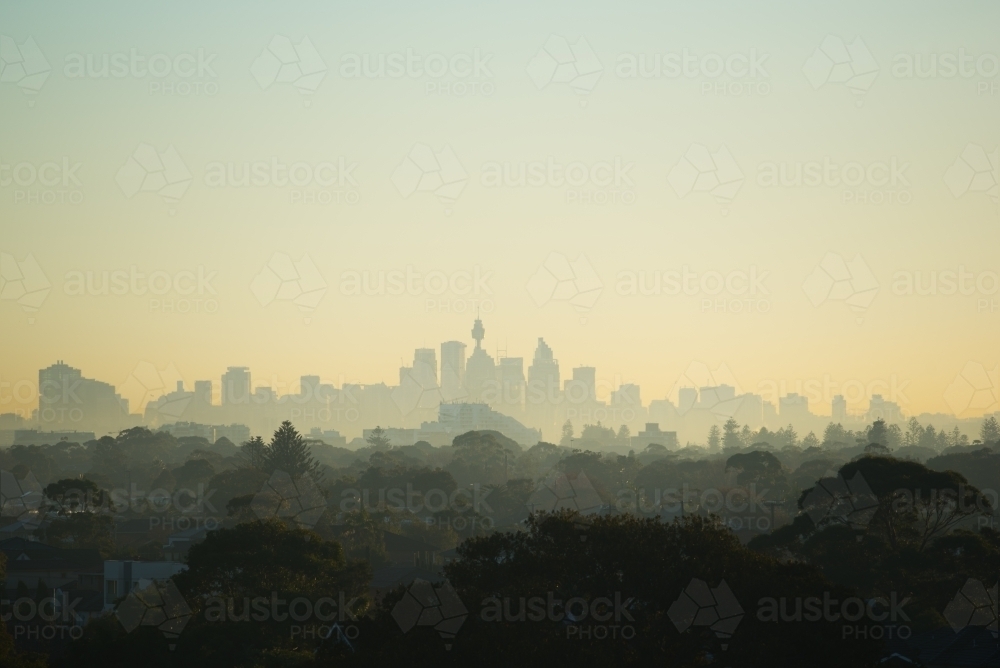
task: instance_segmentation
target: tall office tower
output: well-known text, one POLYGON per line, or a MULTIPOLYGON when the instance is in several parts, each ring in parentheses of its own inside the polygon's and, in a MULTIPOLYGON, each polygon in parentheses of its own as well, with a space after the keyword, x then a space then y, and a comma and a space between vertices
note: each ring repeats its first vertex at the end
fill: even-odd
POLYGON ((56 363, 47 368, 39 370, 39 403, 41 408, 46 405, 52 405, 75 402, 74 392, 82 378, 81 371, 65 364, 60 359, 56 363))
POLYGON ((591 402, 596 401, 596 368, 592 367, 577 367, 572 370, 572 382, 574 385, 574 392, 582 394, 585 391, 586 400, 591 402))
POLYGON ((900 407, 897 402, 886 401, 882 395, 874 393, 871 397, 869 407, 865 419, 868 421, 874 421, 880 419, 890 423, 895 422, 901 422, 904 418, 900 407))
POLYGON ((425 390, 432 390, 438 387, 437 382, 437 368, 436 355, 434 349, 415 349, 413 366, 402 366, 399 370, 400 386, 415 382, 425 390))
POLYGON ((314 402, 318 400, 319 394, 319 388, 321 380, 319 376, 313 375, 304 375, 300 377, 299 400, 303 402, 314 402))
POLYGON ((81 371, 65 364, 60 360, 55 364, 39 371, 39 426, 45 429, 65 429, 68 425, 75 429, 89 429, 98 432, 114 431, 124 426, 128 416, 128 401, 120 396, 111 384, 83 377, 81 371))
POLYGON ((552 349, 545 343, 543 338, 539 338, 531 366, 529 366, 528 371, 529 401, 536 403, 552 403, 557 401, 560 388, 560 374, 558 361, 554 359, 552 349), (537 401, 530 398, 537 397, 537 401))
POLYGON ((694 407, 698 400, 698 393, 696 389, 692 387, 683 387, 679 389, 678 404, 678 413, 683 415, 694 407))
POLYGON ((541 429, 544 436, 555 439, 561 425, 557 423, 557 412, 563 400, 559 364, 554 357, 552 349, 546 344, 543 338, 539 338, 532 362, 528 369, 528 382, 525 400, 528 419, 532 425, 541 429))
POLYGON ((422 378, 429 380, 432 387, 438 387, 436 351, 432 348, 420 348, 415 350, 414 357, 414 371, 420 374, 422 378))
POLYGON ((499 359, 499 364, 496 370, 499 383, 500 394, 499 398, 502 405, 510 407, 521 407, 524 402, 526 384, 523 369, 523 358, 504 357, 499 359))
POLYGON ((697 408, 709 409, 717 404, 725 401, 729 401, 735 398, 735 387, 723 384, 718 386, 711 386, 701 387, 698 394, 699 398, 697 408))
POLYGON ((732 416, 736 421, 755 430, 764 425, 763 408, 763 400, 762 396, 751 393, 745 393, 738 397, 737 407, 732 416))
POLYGON ((612 393, 612 405, 617 406, 622 409, 628 408, 633 411, 633 420, 642 406, 641 401, 641 397, 640 386, 633 384, 622 384, 619 388, 612 393))
POLYGON ((250 402, 251 390, 251 376, 248 367, 228 367, 227 372, 222 375, 221 380, 222 385, 221 390, 221 403, 224 405, 237 404, 247 404, 250 402))
POLYGON ((463 398, 465 394, 464 386, 466 362, 465 357, 466 344, 458 341, 449 341, 441 344, 441 392, 443 401, 448 402, 463 398))
POLYGON ((194 388, 194 401, 200 405, 207 406, 212 404, 213 393, 212 382, 209 380, 202 380, 198 381, 195 381, 194 388))
POLYGON ((847 417, 847 402, 843 395, 837 395, 833 397, 832 404, 832 411, 831 415, 833 421, 842 422, 846 421, 847 417))
POLYGON ((476 318, 472 332, 472 336, 476 342, 475 348, 466 365, 465 382, 467 393, 471 401, 496 400, 499 394, 497 386, 495 364, 493 359, 481 346, 485 331, 481 320, 476 318))
POLYGON ((796 393, 789 393, 779 399, 779 413, 783 421, 789 419, 807 418, 809 415, 807 397, 796 393))

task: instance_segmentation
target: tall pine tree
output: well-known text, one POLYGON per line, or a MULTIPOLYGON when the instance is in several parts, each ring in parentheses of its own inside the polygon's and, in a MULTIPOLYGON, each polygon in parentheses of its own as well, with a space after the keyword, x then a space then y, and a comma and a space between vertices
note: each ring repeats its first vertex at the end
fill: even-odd
POLYGON ((318 472, 319 464, 312 456, 310 448, 306 444, 301 436, 289 421, 284 421, 279 428, 275 431, 267 450, 265 458, 268 472, 283 471, 295 478, 308 474, 316 481, 320 477, 318 472))

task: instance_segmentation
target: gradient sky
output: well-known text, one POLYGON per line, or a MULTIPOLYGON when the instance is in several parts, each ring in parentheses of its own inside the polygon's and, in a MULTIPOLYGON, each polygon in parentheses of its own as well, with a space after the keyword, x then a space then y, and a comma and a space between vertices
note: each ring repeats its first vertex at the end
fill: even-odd
MULTIPOLYGON (((61 358, 90 376, 121 385, 140 361, 175 368, 186 381, 219 377, 227 365, 249 365, 256 379, 290 387, 301 374, 316 373, 332 382, 394 382, 415 348, 469 338, 475 304, 482 300, 487 349, 530 359, 538 336, 550 343, 566 377, 574 365, 594 365, 606 383, 640 383, 644 401, 665 397, 694 361, 730 369, 744 391, 827 379, 882 390, 903 386, 894 397, 907 413, 996 411, 1000 290, 996 290, 1000 229, 995 162, 968 187, 954 166, 969 144, 995 156, 1000 137, 1000 73, 987 71, 1000 55, 1000 6, 993 2, 818 3, 654 2, 459 3, 357 2, 80 3, 9 1, 0 6, 0 33, 20 47, 32 37, 52 70, 36 93, 27 93, 8 71, 0 85, 0 164, 79 163, 77 186, 0 183, 0 251, 20 262, 33 255, 52 288, 36 313, 1 298, 0 383, 32 382, 41 368, 61 358), (727 295, 627 295, 618 286, 623 273, 679 271, 766 275, 751 312, 733 313, 704 303, 727 295), (353 163, 354 185, 212 187, 211 167, 274 159, 284 164, 353 163), (483 180, 493 166, 550 160, 631 165, 620 185, 492 187, 483 180), (344 295, 348 272, 406 270, 422 273, 482 272, 489 294, 344 295), (205 272, 214 295, 72 295, 72 276, 134 268, 141 273, 205 272), (710 68, 715 56, 766 54, 759 77, 623 77, 617 66, 624 54, 681 54, 686 50, 710 68), (350 58, 404 53, 488 56, 485 76, 349 77, 341 68, 350 58), (906 165, 899 184, 765 186, 759 176, 773 165, 824 162, 906 165), (145 56, 214 55, 204 76, 74 78, 69 63, 132 51, 145 56), (454 202, 423 191, 404 196, 393 174, 417 144, 452 150, 468 178, 454 202), (292 82, 259 83, 251 67, 277 34, 298 45, 307 36, 327 69, 314 93, 304 94, 292 82), (143 143, 162 153, 173 147, 192 177, 180 200, 120 188, 115 176, 143 143), (554 35, 589 45, 604 72, 584 94, 559 81, 536 86, 528 66, 545 70, 539 51, 554 35), (327 289, 313 310, 304 311, 253 283, 275 254, 311 259, 327 289), (873 301, 859 313, 842 300, 818 299, 810 277, 828 253, 850 262, 859 254, 879 286, 873 301), (744 181, 730 200, 685 188, 671 173, 693 145, 727 150, 744 181), (552 253, 590 265, 604 287, 592 307, 582 310, 528 288, 552 253), (859 91, 835 80, 813 87, 817 47, 861 38, 879 73, 859 91), (982 277, 983 292, 906 296, 892 287, 898 273, 959 271, 982 277), (984 64, 970 76, 901 77, 892 67, 906 57, 958 54, 961 49, 984 64), (986 371, 993 402, 976 408, 946 400, 946 391, 970 365, 986 371), (736 82, 741 95, 717 93, 715 86, 736 82)), ((0 412, 35 403, 18 401, 0 384, 0 412)))

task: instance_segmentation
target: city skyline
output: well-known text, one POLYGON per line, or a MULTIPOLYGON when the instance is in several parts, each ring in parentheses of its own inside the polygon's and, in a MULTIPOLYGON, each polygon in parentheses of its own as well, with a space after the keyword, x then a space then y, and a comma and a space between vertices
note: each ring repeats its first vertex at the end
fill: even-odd
POLYGON ((186 0, 143 2, 0 1, 0 569, 0 665, 203 666, 570 665, 769 666, 1000 665, 996 609, 1000 535, 1000 1, 576 0, 485 2, 186 0))
POLYGON ((733 418, 753 428, 777 428, 792 424, 805 431, 820 432, 827 421, 853 426, 881 418, 897 424, 918 415, 974 431, 975 419, 990 415, 992 394, 975 389, 988 369, 966 368, 945 391, 947 401, 963 410, 954 414, 918 414, 907 410, 906 382, 864 384, 827 379, 789 385, 767 381, 745 387, 725 364, 714 367, 692 361, 663 397, 649 396, 638 384, 600 374, 595 366, 562 367, 552 347, 540 336, 531 357, 491 356, 482 345, 487 333, 482 319, 476 319, 469 334, 474 346, 458 340, 443 341, 437 348, 415 348, 412 362, 398 367, 398 382, 352 382, 309 373, 287 381, 255 375, 249 366, 228 366, 217 381, 181 375, 174 365, 161 369, 149 363, 140 363, 124 382, 116 385, 83 377, 81 370, 59 361, 38 371, 39 411, 26 400, 25 387, 0 378, 0 399, 5 401, 6 420, 21 427, 62 430, 84 427, 100 432, 142 424, 159 428, 173 423, 244 424, 254 433, 266 433, 282 420, 291 419, 307 428, 335 430, 350 438, 377 425, 398 429, 414 428, 435 420, 442 404, 482 403, 555 441, 566 419, 577 429, 597 422, 613 428, 626 425, 635 433, 648 423, 678 434, 680 443, 700 439, 711 425, 733 418), (21 403, 10 411, 15 396, 21 403))
POLYGON ((66 7, 67 25, 53 25, 44 11, 25 3, 8 7, 12 44, 46 71, 0 87, 12 128, 0 144, 0 211, 6 221, 0 308, 8 347, 0 375, 22 381, 58 357, 118 384, 142 361, 204 379, 222 365, 248 364, 260 375, 294 379, 302 373, 392 383, 409 348, 454 339, 478 306, 492 323, 487 348, 506 347, 526 356, 539 334, 555 347, 564 366, 591 365, 663 397, 691 361, 728 366, 751 388, 764 381, 904 382, 910 412, 954 412, 944 392, 971 362, 996 375, 1000 329, 1000 273, 994 249, 998 231, 996 102, 1000 96, 991 8, 908 13, 858 4, 847 8, 782 6, 783 21, 763 23, 754 7, 728 7, 721 22, 709 6, 670 8, 641 3, 627 7, 526 8, 538 21, 524 34, 499 9, 455 32, 470 8, 432 15, 395 4, 393 28, 360 8, 342 16, 331 8, 293 9, 272 17, 263 7, 244 8, 251 30, 220 37, 216 9, 188 7, 196 21, 150 6, 115 14, 127 31, 82 8, 66 7), (278 81, 267 65, 296 47, 312 68, 302 81, 278 81), (554 80, 546 68, 573 48, 580 50, 580 80, 554 80), (911 112, 918 107, 950 120, 928 131, 911 112), (834 64, 850 46, 856 62, 834 64), (857 77, 841 78, 844 65, 858 68, 857 77))

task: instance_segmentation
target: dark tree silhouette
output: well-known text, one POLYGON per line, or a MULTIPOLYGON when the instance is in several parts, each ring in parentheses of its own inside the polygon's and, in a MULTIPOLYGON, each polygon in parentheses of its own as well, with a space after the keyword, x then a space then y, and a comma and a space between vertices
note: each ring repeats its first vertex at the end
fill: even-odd
POLYGON ((316 480, 319 476, 319 464, 312 456, 310 448, 306 444, 303 438, 289 421, 284 421, 274 434, 265 454, 266 465, 268 472, 283 471, 294 477, 298 477, 308 474, 316 480))

